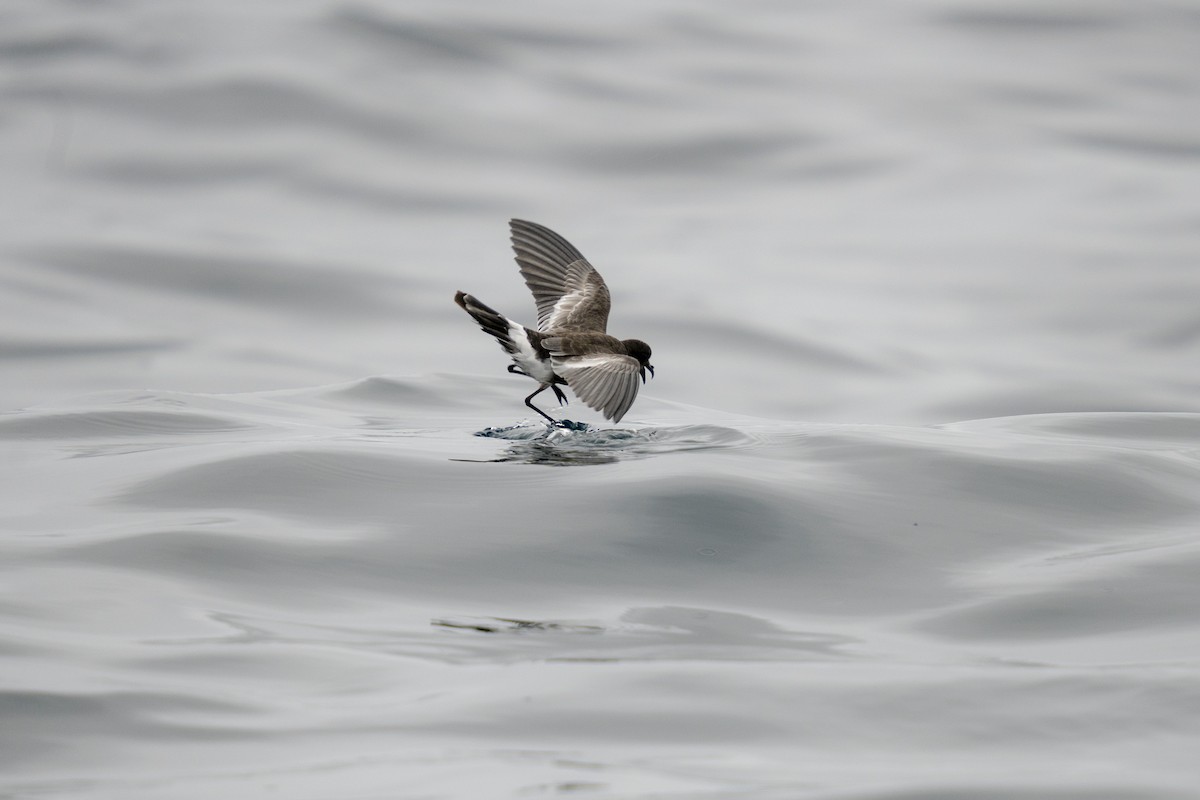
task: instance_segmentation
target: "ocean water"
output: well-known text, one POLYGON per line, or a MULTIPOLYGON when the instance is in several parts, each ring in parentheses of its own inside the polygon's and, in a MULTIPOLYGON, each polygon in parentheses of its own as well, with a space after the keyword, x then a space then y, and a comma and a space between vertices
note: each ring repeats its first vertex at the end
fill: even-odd
POLYGON ((9 0, 0 9, 0 642, 0 798, 685 798, 767 800, 1189 800, 1200 797, 1200 80, 1200 13, 1192 2, 772 2, 466 3, 9 0), (568 237, 604 274, 615 296, 610 331, 651 342, 657 373, 620 426, 574 402, 553 412, 580 424, 550 428, 521 404, 532 383, 504 372, 505 356, 451 301, 460 288, 527 324, 535 314, 507 247, 509 217, 538 220, 568 237))

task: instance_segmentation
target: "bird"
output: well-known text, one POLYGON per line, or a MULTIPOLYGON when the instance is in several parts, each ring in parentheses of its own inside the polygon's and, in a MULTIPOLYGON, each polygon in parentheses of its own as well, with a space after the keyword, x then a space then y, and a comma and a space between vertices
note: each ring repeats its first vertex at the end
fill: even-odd
POLYGON ((559 386, 567 385, 582 402, 617 424, 631 407, 639 392, 638 378, 645 385, 647 371, 654 377, 650 345, 639 339, 618 339, 606 333, 611 297, 603 278, 578 250, 563 237, 543 225, 519 219, 509 221, 511 240, 518 268, 535 301, 538 321, 536 331, 510 319, 460 289, 455 295, 455 302, 475 320, 482 330, 495 338, 512 359, 507 372, 528 377, 538 382, 538 388, 524 399, 527 406, 556 426, 559 422, 531 402, 546 389, 552 390, 562 406, 568 402, 559 386))

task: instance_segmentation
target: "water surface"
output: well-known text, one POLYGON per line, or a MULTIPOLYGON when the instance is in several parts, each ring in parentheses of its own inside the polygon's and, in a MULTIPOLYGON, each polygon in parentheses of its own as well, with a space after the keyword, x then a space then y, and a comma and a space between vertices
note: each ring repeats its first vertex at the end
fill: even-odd
POLYGON ((1186 2, 823 4, 653 1, 574 9, 557 3, 296 2, 175 4, 13 0, 0 16, 0 676, 0 796, 16 798, 707 798, 1191 800, 1200 738, 1200 403, 1198 13, 1186 2), (506 220, 515 215, 562 232, 603 272, 615 296, 611 332, 651 342, 657 374, 619 427, 574 402, 555 412, 582 425, 549 429, 520 403, 531 388, 451 300, 460 288, 526 323, 536 318, 508 251, 506 220))

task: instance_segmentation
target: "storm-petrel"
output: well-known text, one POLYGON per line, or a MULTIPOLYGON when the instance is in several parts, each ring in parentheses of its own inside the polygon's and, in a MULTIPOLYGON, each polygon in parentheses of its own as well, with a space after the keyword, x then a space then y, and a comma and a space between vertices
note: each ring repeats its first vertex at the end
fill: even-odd
POLYGON ((534 296, 538 314, 538 327, 536 331, 512 321, 470 295, 458 290, 454 301, 469 313, 485 332, 495 337, 514 362, 507 371, 537 380, 539 387, 524 400, 526 405, 553 423, 557 422, 530 401, 549 387, 563 405, 567 399, 557 385, 568 385, 585 404, 617 423, 636 400, 639 376, 645 384, 647 368, 654 375, 654 368, 650 365, 651 347, 638 339, 619 340, 605 333, 611 298, 604 280, 575 247, 557 233, 536 223, 515 219, 510 221, 511 239, 520 273, 534 296))

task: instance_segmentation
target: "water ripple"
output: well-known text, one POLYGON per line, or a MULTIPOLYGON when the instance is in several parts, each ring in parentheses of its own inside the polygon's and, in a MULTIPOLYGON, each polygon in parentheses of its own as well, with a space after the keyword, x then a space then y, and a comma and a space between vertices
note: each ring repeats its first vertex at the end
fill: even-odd
POLYGON ((0 439, 91 439, 95 438, 124 439, 166 435, 179 436, 237 431, 251 428, 255 425, 235 419, 190 412, 177 413, 146 410, 106 410, 102 411, 60 413, 29 413, 0 416, 0 439))
MULTIPOLYGON (((643 458, 675 452, 743 447, 756 444, 758 439, 734 428, 700 424, 658 428, 628 429, 601 429, 555 426, 534 423, 480 430, 475 436, 512 441, 504 455, 488 461, 557 466, 580 466, 611 463, 630 458, 643 458)), ((575 427, 582 424, 566 422, 575 427)))

